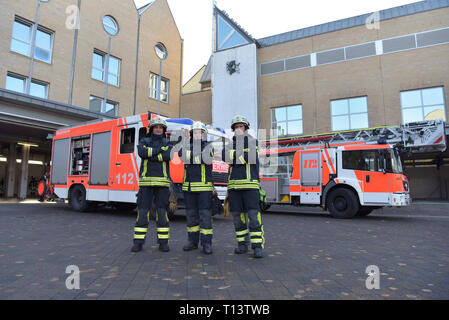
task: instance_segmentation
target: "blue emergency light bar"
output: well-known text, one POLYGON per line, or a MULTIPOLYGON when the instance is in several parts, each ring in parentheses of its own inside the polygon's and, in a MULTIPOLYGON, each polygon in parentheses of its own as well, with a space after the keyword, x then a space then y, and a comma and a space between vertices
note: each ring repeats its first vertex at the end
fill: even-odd
POLYGON ((194 121, 192 119, 188 118, 179 118, 177 119, 167 119, 166 122, 181 124, 186 125, 193 125, 194 121))

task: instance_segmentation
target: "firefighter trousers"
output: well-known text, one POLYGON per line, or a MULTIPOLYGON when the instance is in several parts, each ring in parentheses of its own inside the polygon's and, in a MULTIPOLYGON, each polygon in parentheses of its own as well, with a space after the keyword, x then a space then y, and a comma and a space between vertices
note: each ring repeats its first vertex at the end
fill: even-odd
POLYGON ((157 241, 159 244, 168 243, 169 239, 169 222, 167 212, 170 192, 168 187, 140 187, 137 200, 138 215, 134 229, 134 244, 143 244, 145 241, 146 235, 148 231, 150 210, 154 210, 156 214, 157 241), (154 204, 155 208, 152 208, 154 204))
POLYGON ((249 236, 252 248, 260 247, 264 249, 265 240, 263 227, 260 210, 260 197, 258 189, 242 189, 238 190, 229 190, 228 195, 229 206, 233 219, 237 240, 239 244, 246 243, 246 238, 249 236))
POLYGON ((201 192, 184 192, 184 199, 186 207, 188 241, 193 243, 198 244, 201 236, 201 245, 210 244, 212 243, 213 232, 211 211, 212 195, 212 191, 203 191, 201 192))

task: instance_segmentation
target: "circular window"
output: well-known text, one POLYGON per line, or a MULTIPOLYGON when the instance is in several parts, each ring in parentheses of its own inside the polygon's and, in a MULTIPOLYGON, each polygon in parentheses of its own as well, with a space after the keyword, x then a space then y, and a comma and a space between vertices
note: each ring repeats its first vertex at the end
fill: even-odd
POLYGON ((167 55, 167 50, 165 46, 161 43, 159 43, 155 45, 155 51, 157 56, 162 60, 166 59, 167 55))
POLYGON ((119 30, 118 25, 116 21, 113 17, 109 16, 105 16, 102 21, 103 21, 103 26, 106 32, 111 35, 114 36, 118 34, 119 30))

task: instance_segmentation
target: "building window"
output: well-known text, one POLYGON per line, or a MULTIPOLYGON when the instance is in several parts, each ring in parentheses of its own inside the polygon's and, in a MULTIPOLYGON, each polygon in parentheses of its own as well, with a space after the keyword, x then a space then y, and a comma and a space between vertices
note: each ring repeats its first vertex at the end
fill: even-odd
POLYGON ((444 94, 443 86, 433 88, 414 90, 401 92, 402 119, 404 124, 407 123, 419 121, 441 119, 446 122, 444 94))
MULTIPOLYGON (((32 51, 32 34, 33 24, 19 18, 14 21, 11 44, 11 50, 23 55, 30 56, 32 51)), ((34 53, 34 58, 38 60, 50 63, 51 61, 53 42, 53 32, 46 29, 40 26, 39 25, 36 31, 34 53)))
POLYGON ((109 69, 108 76, 108 83, 115 86, 119 86, 120 70, 120 60, 114 57, 110 56, 109 62, 109 66, 108 71, 109 69))
POLYGON ((105 99, 97 97, 93 96, 90 96, 90 110, 96 112, 106 114, 112 116, 117 116, 118 112, 118 104, 119 103, 108 100, 107 101, 105 105, 104 100, 105 99))
POLYGON ((48 84, 45 83, 37 80, 32 79, 30 86, 30 90, 29 94, 33 96, 39 97, 45 99, 49 98, 48 97, 48 84))
MULTIPOLYGON (((106 81, 105 77, 105 73, 106 63, 107 54, 103 53, 99 51, 95 50, 93 54, 92 66, 92 70, 91 75, 94 79, 105 82, 106 81)), ((109 56, 108 71, 108 83, 115 86, 119 86, 120 76, 120 59, 116 58, 112 56, 109 56)))
POLYGON ((51 59, 52 47, 52 34, 48 32, 42 31, 38 29, 37 31, 36 38, 35 54, 34 54, 36 59, 50 63, 51 59))
POLYGON ((161 88, 160 99, 163 103, 164 102, 168 103, 169 93, 169 80, 158 75, 153 73, 150 73, 149 86, 149 97, 153 99, 158 99, 158 81, 160 78, 161 84, 161 88))
POLYGON ((356 129, 368 128, 368 112, 367 97, 358 97, 354 98, 335 100, 331 101, 331 109, 332 127, 332 131, 336 131, 356 129))
POLYGON ((8 74, 7 76, 6 83, 6 89, 17 92, 21 93, 25 93, 26 87, 26 77, 17 75, 8 74))
POLYGON ((302 105, 297 105, 293 106, 281 107, 271 109, 271 119, 272 129, 276 130, 279 137, 285 136, 298 135, 303 134, 302 111, 302 105))
POLYGON ((240 33, 227 22, 223 19, 221 15, 217 15, 218 22, 216 46, 217 50, 222 50, 242 45, 249 43, 240 33))
MULTIPOLYGON (((15 74, 8 73, 6 81, 6 89, 21 93, 26 93, 27 77, 15 74)), ((29 94, 36 97, 47 99, 48 95, 48 83, 43 82, 35 79, 32 79, 30 86, 30 90, 29 94)))
POLYGON ((113 17, 109 16, 105 16, 102 20, 105 31, 110 35, 114 36, 118 34, 119 30, 118 25, 116 21, 113 17))

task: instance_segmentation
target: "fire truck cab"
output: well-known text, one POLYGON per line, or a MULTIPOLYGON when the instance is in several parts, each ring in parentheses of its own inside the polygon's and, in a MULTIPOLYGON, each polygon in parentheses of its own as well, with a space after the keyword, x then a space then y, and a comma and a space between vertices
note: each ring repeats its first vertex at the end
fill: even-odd
POLYGON ((351 218, 357 215, 368 215, 372 210, 385 206, 405 206, 410 204, 408 181, 402 171, 401 159, 398 152, 392 145, 382 144, 369 145, 365 144, 356 144, 330 147, 300 148, 303 150, 292 150, 277 153, 277 164, 264 167, 260 185, 266 192, 268 203, 321 206, 329 211, 332 216, 338 218, 351 218))

